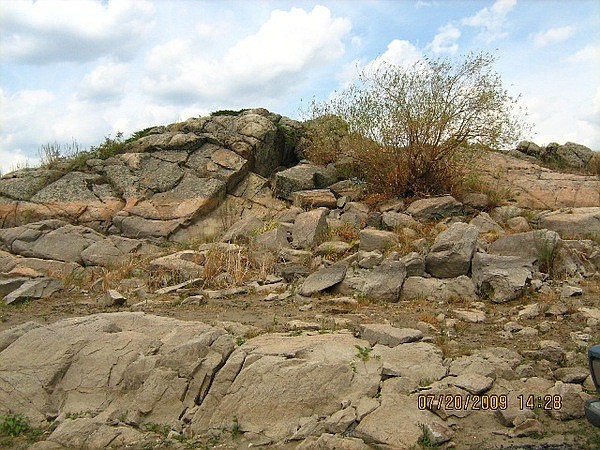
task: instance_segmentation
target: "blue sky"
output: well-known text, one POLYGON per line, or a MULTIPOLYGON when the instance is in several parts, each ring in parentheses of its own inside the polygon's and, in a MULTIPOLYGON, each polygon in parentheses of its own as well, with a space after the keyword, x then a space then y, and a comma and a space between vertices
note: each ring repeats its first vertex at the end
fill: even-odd
POLYGON ((487 51, 497 56, 496 68, 512 95, 522 94, 521 101, 535 126, 530 139, 538 143, 575 141, 600 151, 600 1, 499 0, 495 1, 245 1, 43 0, 33 1, 1 0, 0 11, 0 170, 4 173, 20 164, 36 165, 40 146, 49 142, 67 143, 74 139, 84 147, 100 143, 105 136, 121 131, 127 134, 149 126, 169 123, 221 109, 263 107, 297 119, 313 97, 320 101, 355 80, 359 70, 382 60, 403 65, 424 56, 459 57, 469 52, 487 51))

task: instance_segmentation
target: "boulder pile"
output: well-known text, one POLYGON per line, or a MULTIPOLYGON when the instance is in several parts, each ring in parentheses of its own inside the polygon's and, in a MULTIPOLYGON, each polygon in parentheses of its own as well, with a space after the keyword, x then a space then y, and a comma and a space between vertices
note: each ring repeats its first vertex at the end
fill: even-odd
MULTIPOLYGON (((303 125, 260 108, 152 128, 128 144, 126 152, 104 160, 90 159, 72 171, 59 167, 21 170, 0 179, 0 301, 8 307, 58 294, 96 296, 111 312, 44 323, 29 321, 0 330, 0 415, 24 413, 35 427, 52 427, 37 449, 90 448, 150 448, 159 433, 172 449, 205 444, 224 430, 243 435, 244 444, 305 449, 409 449, 424 442, 451 449, 462 427, 491 420, 498 434, 512 438, 543 434, 543 421, 524 403, 531 393, 552 402, 546 416, 558 423, 581 418, 591 381, 584 367, 564 365, 580 359, 552 339, 541 340, 534 350, 517 351, 508 345, 488 347, 450 358, 437 328, 422 321, 411 327, 365 321, 355 324, 337 318, 329 329, 316 322, 288 321, 285 333, 228 323, 211 325, 143 313, 160 296, 177 295, 177 304, 200 305, 220 299, 251 298, 266 305, 286 301, 307 311, 318 302, 343 310, 368 302, 400 311, 410 300, 449 306, 449 314, 428 319, 455 334, 461 326, 486 323, 492 310, 529 297, 560 299, 559 303, 530 302, 499 325, 502 338, 536 336, 544 329, 521 325, 518 321, 543 316, 558 318, 575 313, 583 328, 570 337, 583 353, 600 321, 600 304, 571 310, 567 303, 600 277, 600 197, 600 181, 584 175, 563 185, 577 192, 594 192, 575 201, 567 194, 549 199, 538 189, 522 189, 515 200, 496 206, 488 194, 477 193, 416 199, 392 199, 375 207, 367 201, 362 180, 341 178, 334 165, 323 167, 305 160, 296 147, 303 125), (125 264, 134 265, 114 288, 106 281, 125 264), (84 289, 72 280, 92 280, 84 289)), ((503 164, 526 164, 508 155, 491 154, 503 164)), ((523 186, 540 186, 539 179, 520 172, 523 186)))

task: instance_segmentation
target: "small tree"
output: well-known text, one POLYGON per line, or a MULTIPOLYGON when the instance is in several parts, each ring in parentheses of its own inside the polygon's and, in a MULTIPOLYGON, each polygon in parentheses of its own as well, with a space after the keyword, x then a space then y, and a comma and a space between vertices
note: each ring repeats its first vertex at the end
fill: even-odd
POLYGON ((451 192, 461 178, 467 162, 472 159, 474 149, 482 147, 497 149, 517 141, 526 126, 514 115, 516 100, 504 89, 499 75, 491 69, 495 58, 488 54, 471 54, 459 62, 443 59, 422 59, 410 67, 383 64, 377 70, 365 71, 360 75, 360 84, 353 85, 326 103, 312 103, 312 114, 317 117, 326 114, 336 114, 347 122, 349 133, 346 147, 366 180, 376 192, 405 195, 451 192))

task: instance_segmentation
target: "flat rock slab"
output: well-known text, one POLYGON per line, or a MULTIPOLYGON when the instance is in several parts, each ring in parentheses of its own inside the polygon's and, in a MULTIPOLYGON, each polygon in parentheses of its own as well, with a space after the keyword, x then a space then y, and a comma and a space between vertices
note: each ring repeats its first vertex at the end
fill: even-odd
POLYGON ((600 236, 600 207, 584 207, 580 208, 570 208, 566 210, 555 211, 545 214, 540 217, 540 226, 558 232, 563 238, 578 239, 589 239, 595 236, 600 236))
POLYGON ((4 297, 5 304, 17 303, 23 301, 33 299, 47 298, 48 297, 62 289, 63 285, 63 281, 53 278, 43 278, 39 279, 35 279, 24 282, 21 286, 14 290, 4 297))
POLYGON ((428 198, 415 201, 406 209, 406 213, 417 219, 426 220, 435 220, 447 217, 455 216, 459 216, 463 214, 463 205, 451 196, 444 196, 440 197, 428 198))
POLYGON ((343 263, 339 263, 321 269, 308 276, 300 288, 299 293, 304 296, 310 296, 315 293, 323 291, 334 286, 342 281, 346 275, 347 265, 343 263))
POLYGON ((365 324, 360 326, 361 332, 361 337, 367 340, 371 346, 378 344, 384 345, 390 347, 394 347, 401 344, 417 341, 423 337, 423 334, 420 330, 407 328, 399 328, 385 324, 365 324))
MULTIPOLYGON (((44 326, 39 326, 15 333, 13 329, 0 333, 0 343, 8 336, 13 341, 0 352, 0 403, 9 409, 28 415, 31 426, 38 427, 46 423, 48 415, 91 410, 95 423, 105 424, 109 417, 123 416, 142 424, 148 422, 175 425, 183 412, 205 396, 213 376, 234 348, 233 338, 224 331, 198 322, 189 322, 139 313, 121 312, 66 319, 44 326)), ((57 436, 79 427, 76 421, 63 421, 57 436)), ((77 442, 62 438, 57 440, 72 448, 82 448, 77 442)), ((93 427, 86 432, 92 435, 98 427, 93 427)), ((55 440, 51 434, 48 439, 55 440)))

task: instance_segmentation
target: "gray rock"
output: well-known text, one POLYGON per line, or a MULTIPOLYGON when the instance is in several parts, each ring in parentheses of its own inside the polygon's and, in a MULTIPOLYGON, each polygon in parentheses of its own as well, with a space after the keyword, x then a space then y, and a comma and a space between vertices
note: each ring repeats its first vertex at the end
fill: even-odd
POLYGON ((491 206, 492 202, 487 194, 481 193, 472 192, 464 195, 461 199, 461 201, 465 207, 471 208, 475 210, 486 210, 491 206))
POLYGON ((402 290, 402 298, 410 299, 423 297, 428 299, 441 300, 447 301, 452 298, 476 298, 475 287, 470 278, 466 276, 462 276, 455 278, 445 279, 427 278, 416 276, 406 277, 402 290))
POLYGON ((325 240, 327 229, 327 222, 326 218, 329 210, 325 208, 319 208, 314 210, 298 214, 292 228, 292 244, 295 248, 308 249, 315 247, 325 240))
POLYGON ((119 306, 123 305, 127 302, 127 298, 122 294, 116 290, 112 289, 110 289, 106 291, 105 298, 106 302, 109 306, 116 305, 114 306, 119 306))
POLYGON ((521 216, 517 216, 507 220, 506 225, 514 232, 526 232, 531 230, 529 223, 526 218, 521 216))
POLYGON ((301 208, 306 208, 310 209, 320 207, 326 207, 330 209, 333 209, 337 207, 337 200, 333 194, 329 189, 315 189, 313 190, 305 190, 293 192, 292 197, 294 206, 297 206, 301 208))
POLYGON ((552 273, 556 276, 561 276, 568 277, 577 275, 581 275, 585 277, 590 277, 600 270, 600 247, 591 240, 560 240, 553 255, 553 264, 552 273))
POLYGON ((480 395, 490 390, 494 382, 493 378, 474 373, 465 373, 458 376, 445 379, 450 384, 465 390, 474 395, 480 395))
POLYGON ((383 252, 390 249, 398 243, 398 237, 395 233, 371 228, 367 228, 360 231, 360 239, 359 250, 368 252, 376 250, 383 252))
POLYGON ((463 214, 463 205, 451 196, 443 196, 418 200, 414 202, 406 209, 406 213, 409 214, 418 219, 427 220, 436 220, 447 217, 455 216, 459 216, 463 214))
POLYGON ((300 288, 299 293, 304 296, 310 296, 315 293, 323 291, 334 286, 342 281, 346 275, 347 265, 342 262, 321 269, 308 276, 300 288))
POLYGON ((454 278, 459 276, 468 274, 471 266, 471 260, 476 249, 478 234, 478 230, 475 226, 460 222, 453 224, 447 229, 438 235, 429 253, 426 258, 426 271, 437 278, 454 278))
POLYGON ((399 345, 392 348, 384 345, 378 344, 373 347, 372 356, 380 356, 383 363, 383 374, 395 377, 406 377, 418 382, 429 381, 430 383, 441 379, 446 375, 447 369, 443 364, 442 353, 440 349, 431 343, 421 342, 412 342, 399 345))
POLYGON ((386 211, 382 213, 382 221, 388 228, 393 229, 404 227, 415 227, 419 224, 413 217, 407 214, 402 213, 393 211, 386 211))
POLYGON ((536 158, 541 158, 544 153, 544 149, 534 143, 530 141, 522 141, 517 144, 516 150, 526 155, 536 158))
POLYGON ((473 258, 472 271, 472 278, 480 295, 488 298, 495 303, 501 303, 515 299, 522 295, 527 287, 532 278, 532 266, 530 262, 517 256, 505 256, 491 255, 477 252, 473 258))
POLYGON ((551 265, 553 256, 560 238, 556 232, 545 230, 536 230, 528 232, 519 233, 502 236, 488 246, 488 253, 495 255, 508 256, 516 256, 528 259, 533 262, 537 262, 537 266, 545 271, 549 270, 551 265))
POLYGON ((484 233, 495 232, 502 234, 505 232, 500 225, 490 217, 488 213, 484 212, 481 212, 468 223, 474 226, 478 229, 480 233, 484 233))
POLYGON ((423 334, 420 330, 407 328, 399 328, 385 324, 364 324, 360 326, 362 338, 367 340, 371 346, 378 344, 390 347, 394 347, 398 345, 420 340, 423 336, 423 334))
POLYGON ((352 202, 361 200, 364 196, 366 191, 366 187, 364 183, 361 183, 355 180, 343 180, 333 184, 328 187, 337 197, 346 197, 347 201, 352 202))
POLYGON ((562 210, 555 211, 542 215, 539 220, 540 227, 546 228, 560 233, 562 237, 573 239, 588 239, 594 236, 600 236, 600 207, 584 207, 580 208, 570 208, 566 211, 562 210))
POLYGON ((40 279, 35 279, 24 282, 21 286, 7 294, 4 298, 5 304, 17 303, 24 300, 46 298, 57 292, 63 288, 63 282, 60 280, 52 278, 42 278, 40 279))
POLYGON ((369 208, 362 203, 356 202, 349 202, 345 204, 345 205, 340 216, 340 220, 353 226, 358 229, 365 227, 367 223, 369 215, 369 208))
POLYGON ((579 287, 567 285, 564 285, 561 289, 560 294, 562 298, 567 298, 575 296, 580 296, 583 294, 583 290, 579 287))
POLYGON ((550 159, 558 159, 563 161, 567 165, 571 167, 581 168, 586 167, 588 163, 595 153, 592 150, 585 146, 577 143, 568 142, 563 145, 558 145, 554 143, 549 144, 546 148, 546 153, 545 158, 550 159))
POLYGON ((0 279, 0 297, 4 297, 15 290, 21 287, 22 285, 30 280, 29 278, 21 277, 16 277, 14 278, 0 279))
POLYGON ((400 261, 404 262, 407 272, 407 277, 419 276, 423 276, 425 272, 425 258, 420 254, 416 252, 412 252, 407 254, 400 258, 400 261))
POLYGON ((241 243, 247 244, 258 234, 263 231, 264 221, 252 215, 248 215, 234 223, 225 233, 221 239, 222 242, 241 243))
POLYGON ((363 291, 366 296, 375 300, 389 302, 397 302, 399 299, 402 285, 406 276, 406 268, 403 262, 399 261, 389 261, 384 262, 373 270, 364 283, 363 291))
POLYGON ((274 194, 278 197, 293 201, 293 192, 300 191, 325 188, 333 184, 337 181, 335 173, 323 167, 311 164, 300 164, 290 168, 276 173, 274 185, 274 194))
POLYGON ((552 388, 547 391, 547 394, 560 401, 560 408, 554 407, 549 411, 549 415, 554 419, 562 421, 575 419, 583 417, 585 414, 583 406, 586 400, 592 398, 592 396, 584 392, 580 384, 564 383, 561 381, 557 381, 552 388))
POLYGON ((15 200, 30 200, 33 195, 54 180, 59 179, 63 173, 59 170, 39 168, 29 168, 12 172, 0 178, 0 196, 15 200))

